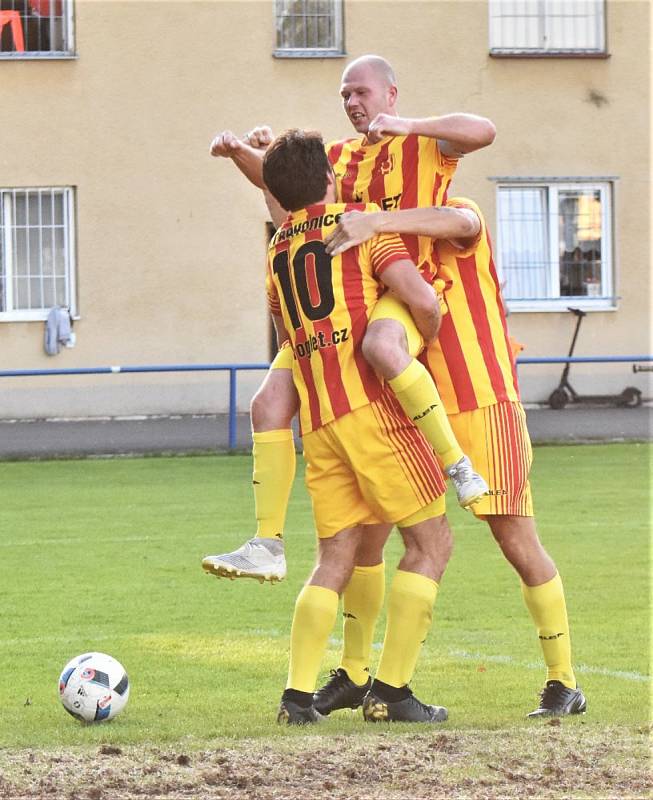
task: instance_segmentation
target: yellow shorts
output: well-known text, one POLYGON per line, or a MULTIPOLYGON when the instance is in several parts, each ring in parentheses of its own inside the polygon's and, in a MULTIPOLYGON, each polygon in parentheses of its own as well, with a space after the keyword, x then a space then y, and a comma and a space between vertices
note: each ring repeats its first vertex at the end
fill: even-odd
POLYGON ((357 409, 303 436, 306 465, 306 483, 311 496, 317 533, 320 538, 328 538, 342 530, 361 524, 392 523, 409 525, 444 513, 444 478, 432 450, 422 435, 404 415, 391 392, 387 391, 376 402, 357 409), (417 514, 423 509, 424 515, 417 514))
POLYGON ((503 402, 497 404, 448 416, 457 440, 463 450, 471 459, 474 469, 484 477, 489 487, 490 493, 471 508, 476 516, 499 515, 533 516, 533 506, 530 486, 528 478, 532 462, 532 449, 524 410, 520 402, 503 402))
POLYGON ((292 369, 294 357, 293 351, 289 341, 287 339, 281 346, 279 350, 271 364, 270 369, 292 369))

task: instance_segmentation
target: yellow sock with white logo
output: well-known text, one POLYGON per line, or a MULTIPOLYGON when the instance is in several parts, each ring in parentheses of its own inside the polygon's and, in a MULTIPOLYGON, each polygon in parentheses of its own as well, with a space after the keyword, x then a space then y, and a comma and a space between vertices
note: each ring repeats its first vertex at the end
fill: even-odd
POLYGON ((423 434, 445 467, 453 465, 464 456, 452 430, 435 384, 425 367, 414 358, 403 372, 388 382, 404 411, 423 434))
POLYGON ((369 666, 375 626, 383 604, 385 591, 385 566, 383 562, 373 566, 356 566, 349 582, 343 593, 343 651, 340 667, 346 671, 350 680, 360 686, 367 682, 369 675, 369 666))
POLYGON ((269 431, 253 433, 253 484, 257 524, 257 537, 282 539, 289 498, 295 473, 296 457, 292 431, 289 428, 269 431))
POLYGON ((314 692, 319 669, 324 655, 328 639, 336 621, 339 597, 335 591, 320 586, 306 585, 300 592, 296 601, 291 633, 290 658, 287 688, 310 693, 314 692))
POLYGON ((554 578, 547 582, 536 586, 528 586, 522 582, 522 594, 527 607, 536 626, 547 669, 547 680, 558 680, 569 688, 576 688, 576 680, 571 662, 571 647, 566 606, 561 578, 557 573, 554 578))
POLYGON ((376 679, 397 688, 407 685, 413 676, 418 657, 431 625, 433 609, 439 585, 433 580, 416 573, 397 570, 390 589, 386 630, 381 659, 376 675, 376 679))

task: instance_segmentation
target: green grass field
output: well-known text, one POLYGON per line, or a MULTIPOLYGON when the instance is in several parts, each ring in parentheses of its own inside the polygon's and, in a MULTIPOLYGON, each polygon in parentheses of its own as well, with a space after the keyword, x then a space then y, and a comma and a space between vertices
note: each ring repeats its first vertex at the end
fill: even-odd
MULTIPOLYGON (((275 725, 275 711, 285 680, 290 623, 295 596, 313 564, 314 542, 308 498, 301 479, 296 481, 286 533, 289 578, 280 585, 218 580, 201 572, 202 555, 232 549, 252 534, 251 459, 245 456, 0 463, 0 592, 3 624, 0 636, 0 747, 16 753, 21 748, 58 749, 101 745, 174 747, 195 750, 251 738, 279 748, 308 733, 275 725), (125 713, 110 724, 84 727, 68 716, 58 702, 57 683, 60 669, 72 656, 92 649, 111 653, 125 665, 131 678, 131 697, 125 713)), ((649 446, 635 444, 537 448, 532 477, 540 534, 565 581, 577 675, 589 701, 585 718, 564 721, 565 727, 590 731, 647 729, 649 721, 649 446)), ((523 718, 535 705, 544 676, 537 639, 522 601, 516 576, 502 558, 485 525, 454 507, 449 514, 457 544, 437 602, 434 626, 424 649, 413 686, 419 698, 448 706, 451 716, 443 731, 516 731, 532 737, 533 723, 523 718)), ((324 737, 386 737, 376 726, 364 726, 360 716, 344 712, 331 717, 319 730, 324 737)), ((324 664, 324 674, 337 665, 341 631, 337 627, 324 664)), ((388 578, 399 556, 399 540, 394 534, 387 552, 388 578)), ((410 726, 394 726, 391 737, 415 736, 410 726)), ((377 641, 382 640, 383 618, 377 628, 377 641)))

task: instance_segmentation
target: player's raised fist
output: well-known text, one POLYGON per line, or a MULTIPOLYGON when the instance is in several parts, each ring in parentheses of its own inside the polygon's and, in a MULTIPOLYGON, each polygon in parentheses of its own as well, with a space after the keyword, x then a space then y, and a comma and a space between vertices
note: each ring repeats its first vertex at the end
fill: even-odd
POLYGON ((239 150, 242 145, 242 143, 235 134, 228 130, 225 130, 215 136, 210 145, 210 155, 216 157, 222 157, 229 158, 239 150))
POLYGON ((243 140, 255 149, 266 149, 274 139, 274 135, 271 128, 265 124, 254 128, 243 136, 243 140))
POLYGON ((368 129, 367 138, 370 143, 375 143, 388 136, 408 135, 410 132, 410 122, 408 119, 381 113, 376 116, 372 121, 368 129))

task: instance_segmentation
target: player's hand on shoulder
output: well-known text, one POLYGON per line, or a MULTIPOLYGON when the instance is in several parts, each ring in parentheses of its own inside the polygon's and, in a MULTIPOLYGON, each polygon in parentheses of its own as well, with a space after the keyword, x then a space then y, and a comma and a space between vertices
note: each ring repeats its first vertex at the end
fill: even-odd
POLYGON ((352 211, 342 214, 339 223, 331 234, 324 240, 328 254, 335 256, 347 250, 372 238, 378 232, 377 225, 380 216, 375 212, 369 213, 357 211, 352 211))
POLYGON ((233 156, 241 147, 242 143, 238 137, 231 131, 225 130, 215 136, 210 145, 210 155, 214 157, 223 157, 228 158, 233 156))
POLYGON ((255 149, 266 149, 275 138, 271 127, 266 125, 262 125, 255 127, 243 136, 243 141, 245 142, 255 149))
POLYGON ((376 143, 388 136, 392 136, 407 135, 411 132, 410 127, 410 123, 408 119, 381 113, 376 116, 372 121, 368 129, 367 138, 370 143, 376 143))

